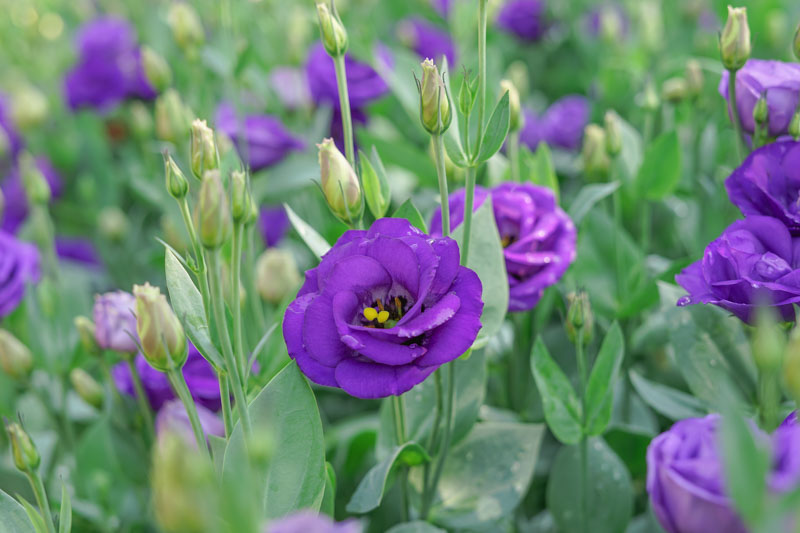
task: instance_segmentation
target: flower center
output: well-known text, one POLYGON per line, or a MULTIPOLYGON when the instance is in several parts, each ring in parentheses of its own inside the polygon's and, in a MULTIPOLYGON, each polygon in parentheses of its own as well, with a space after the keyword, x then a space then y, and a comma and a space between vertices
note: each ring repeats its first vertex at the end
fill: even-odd
POLYGON ((362 312, 363 316, 363 321, 368 328, 377 328, 384 329, 394 327, 403 315, 407 304, 406 298, 402 296, 396 296, 392 298, 387 298, 386 304, 379 298, 374 300, 375 305, 372 307, 365 307, 362 312))

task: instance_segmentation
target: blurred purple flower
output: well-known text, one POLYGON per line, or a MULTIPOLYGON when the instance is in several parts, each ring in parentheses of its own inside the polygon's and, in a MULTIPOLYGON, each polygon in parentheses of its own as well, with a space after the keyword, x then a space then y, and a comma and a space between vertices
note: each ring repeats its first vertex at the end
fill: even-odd
POLYGON ((800 483, 800 426, 797 422, 797 411, 791 413, 775 431, 772 436, 772 473, 769 485, 771 490, 778 492, 785 492, 797 488, 800 483))
POLYGON ((278 245, 284 238, 290 226, 290 221, 283 206, 268 206, 262 207, 259 217, 259 226, 264 242, 267 247, 273 247, 278 245))
MULTIPOLYGON (((339 98, 334 64, 333 60, 327 53, 321 43, 317 43, 311 47, 306 64, 306 74, 312 99, 316 104, 326 104, 339 109, 339 98)), ((376 71, 368 64, 355 59, 348 53, 345 58, 346 75, 351 108, 360 108, 388 93, 388 86, 376 71)), ((378 47, 378 58, 385 63, 391 64, 391 58, 384 47, 378 47)))
POLYGON ((301 510, 270 523, 263 532, 266 533, 361 533, 363 530, 359 521, 353 519, 337 523, 327 515, 319 514, 309 510, 301 510))
MULTIPOLYGON (((155 423, 156 433, 160 435, 167 431, 177 434, 189 445, 196 447, 196 441, 190 419, 182 401, 175 399, 165 402, 159 410, 155 423)), ((225 437, 225 429, 223 421, 213 412, 202 405, 196 405, 198 417, 206 438, 210 435, 225 437)))
POLYGON ((398 27, 398 33, 401 41, 416 52, 421 59, 431 58, 440 66, 442 55, 447 57, 448 65, 452 68, 456 62, 455 47, 452 39, 447 31, 424 19, 417 17, 413 17, 401 21, 398 27))
POLYGON ((529 42, 534 42, 539 40, 544 34, 546 28, 545 19, 545 4, 543 0, 507 0, 500 10, 496 20, 499 27, 504 30, 515 35, 521 40, 529 42))
POLYGON ((554 102, 541 117, 527 108, 523 109, 525 121, 520 134, 520 141, 534 151, 539 142, 543 141, 552 147, 557 147, 569 150, 575 150, 580 148, 584 129, 589 120, 590 112, 590 103, 585 97, 578 95, 568 95, 554 102))
MULTIPOLYGON (((791 120, 800 102, 800 64, 769 60, 750 59, 736 74, 736 99, 740 122, 744 131, 750 134, 754 133, 753 109, 762 94, 766 94, 768 113, 768 134, 773 137, 786 134, 791 120)), ((729 72, 725 70, 722 75, 718 88, 719 93, 728 101, 729 72)))
POLYGON ((269 77, 271 86, 276 93, 284 108, 292 110, 304 107, 310 104, 311 99, 306 79, 304 70, 298 67, 284 66, 272 68, 269 77))
POLYGON ((135 298, 131 293, 120 291, 115 291, 96 295, 93 310, 93 318, 96 327, 95 336, 98 345, 103 349, 112 350, 123 353, 134 353, 138 352, 135 310, 135 298))
POLYGON ((0 140, 0 161, 13 163, 16 159, 23 146, 23 141, 13 122, 10 112, 9 105, 6 96, 0 92, 0 135, 5 137, 0 140))
POLYGON ((594 7, 585 15, 585 23, 588 34, 595 38, 606 37, 610 37, 618 41, 628 35, 630 25, 630 21, 624 8, 620 3, 609 3, 594 7), (605 32, 613 32, 612 35, 604 35, 605 32))
POLYGON ((292 151, 296 151, 305 149, 305 143, 300 139, 292 135, 277 118, 267 115, 249 115, 244 117, 244 122, 237 118, 235 109, 230 104, 224 103, 218 107, 216 118, 216 126, 233 141, 241 158, 248 164, 253 172, 275 165, 285 158, 292 151))
MULTIPOLYGON (((0 185, 5 201, 5 209, 2 215, 2 229, 11 233, 16 233, 19 227, 25 220, 28 214, 28 207, 27 196, 23 185, 18 166, 14 164, 9 175, 0 185)), ((62 195, 63 185, 61 177, 46 157, 37 157, 35 161, 38 169, 42 173, 50 187, 52 199, 56 199, 62 195)))
POLYGON ((40 258, 39 253, 35 246, 19 240, 13 235, 4 231, 0 230, 0 318, 10 314, 19 305, 25 294, 27 284, 37 282, 40 277, 40 258))
POLYGON ((449 15, 450 11, 455 0, 431 0, 431 3, 436 10, 446 19, 449 15))
POLYGON ((76 40, 79 57, 78 63, 65 76, 65 91, 68 105, 74 110, 83 107, 91 107, 101 111, 109 110, 126 98, 151 99, 158 95, 147 79, 143 68, 140 49, 137 43, 134 30, 127 21, 111 16, 96 19, 86 24, 79 30, 76 40))
POLYGON ((78 237, 72 237, 58 236, 55 240, 55 247, 57 255, 61 259, 76 262, 88 267, 98 267, 102 265, 101 260, 93 244, 89 239, 78 237))

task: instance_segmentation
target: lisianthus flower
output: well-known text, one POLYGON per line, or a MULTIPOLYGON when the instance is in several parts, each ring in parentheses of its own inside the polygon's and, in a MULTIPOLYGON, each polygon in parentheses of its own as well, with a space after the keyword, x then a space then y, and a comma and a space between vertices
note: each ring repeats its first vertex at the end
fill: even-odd
MULTIPOLYGON (((188 446, 197 446, 190 420, 188 414, 182 401, 177 399, 167 400, 159 410, 155 422, 156 433, 160 435, 167 431, 178 435, 185 441, 188 446)), ((206 438, 210 435, 225 437, 225 429, 224 424, 217 414, 202 405, 196 405, 198 417, 206 438)))
POLYGON ((540 40, 546 31, 545 12, 545 3, 541 0, 507 0, 499 12, 497 18, 497 25, 505 31, 513 34, 522 41, 533 42, 540 40))
MULTIPOLYGON (((27 197, 20 173, 18 165, 14 164, 9 174, 0 185, 5 202, 5 207, 2 214, 2 229, 15 234, 27 217, 29 210, 27 197)), ((35 161, 36 167, 43 175, 51 190, 51 198, 56 199, 62 194, 63 186, 61 177, 46 157, 37 157, 35 161)))
POLYGON ((361 533, 363 529, 360 523, 356 520, 349 520, 337 523, 327 515, 319 514, 309 510, 301 510, 277 520, 270 522, 263 533, 361 533))
POLYGON ((19 240, 13 235, 4 231, 0 230, 0 318, 10 314, 19 305, 25 294, 27 284, 37 282, 40 277, 40 258, 39 253, 35 246, 19 240))
POLYGON ((449 65, 454 66, 456 61, 455 46, 452 39, 447 31, 420 17, 413 17, 401 21, 398 27, 398 31, 401 41, 414 50, 421 59, 431 58, 440 65, 442 56, 446 57, 449 65))
POLYGON ((278 205, 276 206, 268 206, 262 207, 259 217, 259 226, 264 242, 267 247, 275 247, 282 241, 289 229, 290 222, 283 206, 278 205))
POLYGON ((525 117, 523 128, 520 132, 520 141, 534 151, 540 142, 544 140, 549 146, 562 148, 566 150, 576 150, 581 146, 584 129, 588 122, 590 114, 590 103, 586 98, 578 95, 568 95, 558 100, 549 107, 543 115, 539 116, 530 109, 524 108, 523 112, 525 117))

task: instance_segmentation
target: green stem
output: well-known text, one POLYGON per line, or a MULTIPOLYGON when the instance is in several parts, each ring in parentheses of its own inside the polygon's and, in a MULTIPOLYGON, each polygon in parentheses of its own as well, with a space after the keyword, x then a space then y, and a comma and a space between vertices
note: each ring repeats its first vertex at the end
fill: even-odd
POLYGON ((184 223, 190 238, 194 253, 196 273, 199 282, 206 315, 206 321, 210 324, 210 318, 209 311, 210 307, 209 303, 210 293, 206 267, 202 250, 192 219, 187 198, 185 197, 178 202, 184 223))
POLYGON ((211 305, 221 344, 227 372, 230 380, 236 406, 241 422, 245 437, 249 438, 251 431, 251 426, 247 403, 242 380, 235 358, 225 316, 223 295, 221 285, 221 273, 219 257, 219 249, 208 252, 208 262, 211 273, 210 279, 211 283, 211 305))
POLYGON ((32 470, 26 473, 35 496, 36 501, 45 524, 48 533, 56 533, 56 529, 53 521, 53 517, 50 508, 48 497, 42 481, 37 471, 32 470))
MULTIPOLYGON (((621 302, 623 282, 623 273, 622 275, 623 261, 621 255, 621 250, 620 237, 622 230, 622 212, 621 193, 618 187, 612 195, 613 206, 614 228, 615 267, 616 283, 616 296, 617 302, 621 302)), ((616 169, 616 160, 612 164, 612 168, 616 169)), ((612 175, 612 179, 616 177, 612 175)))
POLYGON ((456 397, 455 392, 455 376, 454 361, 446 364, 448 376, 448 400, 446 405, 444 433, 443 436, 442 447, 436 461, 436 464, 427 501, 422 504, 427 506, 423 518, 427 518, 427 513, 429 512, 432 501, 435 497, 437 488, 449 450, 454 423, 455 401, 456 397))
MULTIPOLYGON (((395 428, 396 443, 398 447, 403 445, 406 441, 405 412, 404 400, 402 396, 393 396, 391 400, 393 408, 393 416, 395 428)), ((408 467, 402 467, 400 474, 401 490, 403 522, 409 522, 409 516, 408 479, 408 467)))
POLYGON ((152 414, 148 400, 138 371, 135 364, 133 356, 127 356, 125 359, 130 372, 138 405, 143 419, 143 424, 145 427, 145 433, 148 444, 151 444, 154 440, 154 427, 152 414))
POLYGON ((204 450, 207 457, 211 459, 209 448, 205 436, 204 432, 197 413, 196 406, 180 369, 172 369, 167 371, 168 378, 176 394, 182 402, 189 418, 196 441, 199 450, 204 450))
POLYGON ((250 303, 252 317, 256 322, 257 326, 256 331, 262 331, 266 330, 266 318, 264 313, 264 309, 255 286, 254 274, 255 270, 254 245, 254 225, 252 224, 246 228, 245 250, 244 251, 246 268, 244 269, 242 274, 247 294, 251 296, 246 299, 250 303))
POLYGON ((465 201, 463 221, 463 243, 461 249, 461 265, 467 266, 469 257, 471 236, 471 228, 473 215, 474 193, 477 169, 470 166, 465 169, 466 176, 465 181, 465 201))
POLYGON ((446 173, 444 154, 444 147, 443 138, 441 134, 432 135, 435 159, 441 202, 442 224, 442 233, 445 237, 449 236, 451 231, 450 224, 449 199, 447 178, 446 173))
POLYGON ((247 364, 243 342, 242 333, 241 295, 240 288, 241 265, 243 233, 243 225, 235 222, 234 226, 232 246, 231 277, 233 328, 234 351, 239 369, 240 376, 246 375, 246 364, 247 364))
POLYGON ((744 135, 739 116, 736 97, 736 76, 737 70, 731 69, 729 70, 728 97, 729 107, 732 120, 736 132, 737 146, 737 153, 739 161, 743 160, 746 150, 746 146, 744 140, 744 135))
POLYGON ((762 424, 762 428, 771 433, 778 425, 780 421, 780 373, 772 371, 759 372, 758 383, 759 409, 759 413, 762 424))
POLYGON ((230 399, 230 387, 228 377, 224 371, 220 370, 218 373, 218 379, 220 391, 220 397, 221 401, 226 438, 229 438, 232 433, 233 427, 233 420, 230 399))
MULTIPOLYGON (((438 441, 438 434, 441 421, 443 402, 442 369, 437 369, 434 374, 434 377, 436 401, 433 422, 427 448, 430 456, 435 458, 438 441)), ((427 517, 430 507, 433 502, 433 498, 431 494, 430 476, 431 472, 430 470, 431 464, 427 462, 424 467, 422 500, 421 509, 421 516, 423 520, 427 517)))
MULTIPOLYGON (((583 533, 589 533, 588 499, 588 488, 589 484, 588 477, 588 440, 584 432, 581 438, 580 445, 581 475, 581 521, 583 533)), ((580 393, 582 425, 585 429, 586 423, 586 388, 588 371, 585 351, 583 341, 583 326, 577 329, 576 355, 580 384, 580 393)))
POLYGON ((58 261, 55 249, 55 236, 52 219, 49 211, 46 206, 38 205, 33 205, 32 210, 31 219, 34 221, 33 224, 37 229, 37 241, 42 257, 43 271, 46 278, 53 280, 58 278, 58 261))
POLYGON ((352 121, 346 76, 345 59, 344 53, 333 58, 334 62, 340 103, 340 110, 342 117, 342 122, 346 156, 351 166, 356 170, 352 121))
POLYGON ((641 204, 641 250, 645 257, 648 253, 650 243, 651 223, 651 210, 649 201, 645 199, 641 204))
POLYGON ((484 123, 486 108, 486 42, 487 20, 487 12, 486 8, 487 0, 479 0, 478 57, 479 69, 478 90, 478 127, 477 138, 474 153, 479 154, 484 132, 484 123))
POLYGON ((509 134, 508 141, 508 152, 509 156, 512 180, 515 182, 521 182, 520 170, 519 147, 520 134, 518 130, 509 134))

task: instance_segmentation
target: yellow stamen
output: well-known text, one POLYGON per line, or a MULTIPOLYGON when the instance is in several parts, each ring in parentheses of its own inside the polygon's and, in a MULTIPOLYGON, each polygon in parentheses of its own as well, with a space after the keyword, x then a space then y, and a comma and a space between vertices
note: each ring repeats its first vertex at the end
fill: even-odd
POLYGON ((379 313, 378 312, 377 319, 380 324, 381 324, 385 323, 389 318, 390 315, 388 311, 384 310, 379 313))
POLYGON ((381 299, 376 299, 377 307, 381 310, 379 311, 384 311, 384 308, 381 299))
POLYGON ((371 321, 378 317, 379 315, 378 311, 374 308, 370 307, 368 307, 363 310, 364 317, 368 320, 371 321))
POLYGON ((403 315, 402 304, 397 295, 394 299, 395 307, 396 305, 397 312, 400 317, 403 315))

